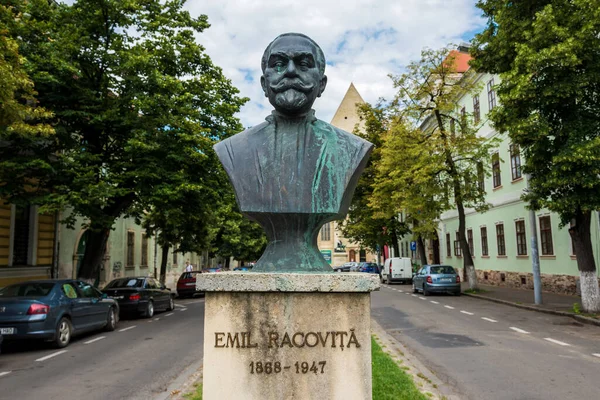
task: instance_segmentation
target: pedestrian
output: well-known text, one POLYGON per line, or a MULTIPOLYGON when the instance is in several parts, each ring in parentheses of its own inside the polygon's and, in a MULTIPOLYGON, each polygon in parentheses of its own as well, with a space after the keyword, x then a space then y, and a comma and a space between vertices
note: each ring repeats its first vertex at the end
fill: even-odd
POLYGON ((222 269, 223 267, 222 263, 220 261, 217 266, 218 269, 222 269))
POLYGON ((191 272, 193 270, 193 266, 190 263, 188 259, 186 262, 185 272, 191 272))

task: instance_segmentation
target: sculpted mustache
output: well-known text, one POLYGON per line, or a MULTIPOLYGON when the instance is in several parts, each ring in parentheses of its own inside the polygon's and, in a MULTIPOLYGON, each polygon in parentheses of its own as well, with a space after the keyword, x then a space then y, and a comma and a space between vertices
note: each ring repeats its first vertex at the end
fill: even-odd
POLYGON ((275 92, 283 92, 287 90, 292 89, 303 92, 309 92, 313 90, 314 86, 313 84, 305 84, 299 81, 282 80, 278 84, 270 85, 271 89, 275 92))

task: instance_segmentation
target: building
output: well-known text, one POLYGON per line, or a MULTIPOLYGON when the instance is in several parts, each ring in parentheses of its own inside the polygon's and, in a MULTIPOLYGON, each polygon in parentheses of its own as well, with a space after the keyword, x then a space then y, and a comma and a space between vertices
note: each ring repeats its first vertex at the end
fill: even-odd
MULTIPOLYGON (((341 232, 338 228, 338 223, 334 221, 323 224, 318 239, 318 246, 327 261, 333 266, 339 266, 347 262, 373 261, 377 262, 377 255, 361 248, 359 244, 352 242, 343 236, 341 232)), ((348 132, 353 132, 356 125, 361 123, 357 110, 357 105, 365 102, 364 101, 353 84, 352 82, 331 121, 331 124, 348 132)))
MULTIPOLYGON (((486 200, 492 207, 483 214, 471 209, 466 209, 466 235, 475 265, 479 282, 487 284, 533 289, 531 250, 531 229, 535 228, 537 232, 543 290, 561 293, 576 293, 579 273, 575 254, 567 227, 559 228, 559 216, 544 209, 536 212, 536 227, 530 227, 529 212, 520 197, 527 186, 526 178, 520 169, 523 161, 518 147, 512 144, 507 133, 496 132, 486 116, 499 102, 494 88, 500 81, 498 76, 479 72, 475 78, 480 84, 481 91, 473 97, 469 95, 457 100, 457 109, 469 114, 480 127, 478 134, 488 139, 499 138, 499 144, 491 156, 491 175, 482 181, 486 192, 486 200)), ((463 265, 461 251, 457 241, 458 211, 452 210, 441 215, 439 225, 440 251, 441 261, 461 270, 463 265)), ((600 227, 599 214, 594 212, 591 231, 595 260, 600 258, 600 227)), ((459 65, 464 66, 470 57, 465 48, 458 56, 459 65)))

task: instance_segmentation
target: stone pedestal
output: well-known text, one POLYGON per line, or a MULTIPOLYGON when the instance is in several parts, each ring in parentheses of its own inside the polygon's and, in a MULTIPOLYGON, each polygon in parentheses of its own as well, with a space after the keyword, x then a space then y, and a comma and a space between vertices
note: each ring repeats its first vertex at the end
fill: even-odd
POLYGON ((198 289, 206 292, 205 310, 203 399, 207 400, 228 399, 235 400, 326 399, 363 400, 372 398, 371 369, 370 292, 379 288, 378 276, 365 274, 238 273, 204 274, 196 279, 198 289))

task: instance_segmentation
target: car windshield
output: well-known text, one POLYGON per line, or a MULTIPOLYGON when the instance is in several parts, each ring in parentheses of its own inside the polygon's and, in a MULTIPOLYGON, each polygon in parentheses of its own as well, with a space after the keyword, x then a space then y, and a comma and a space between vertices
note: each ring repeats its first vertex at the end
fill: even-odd
POLYGON ((24 283, 11 285, 4 288, 0 291, 0 297, 43 297, 49 294, 55 284, 50 282, 45 283, 24 283))
POLYGON ((456 274, 456 272, 453 267, 449 266, 431 266, 430 269, 430 274, 456 274))
POLYGON ((117 279, 110 282, 106 287, 107 288, 139 288, 143 287, 144 282, 144 278, 120 278, 122 279, 117 279))

